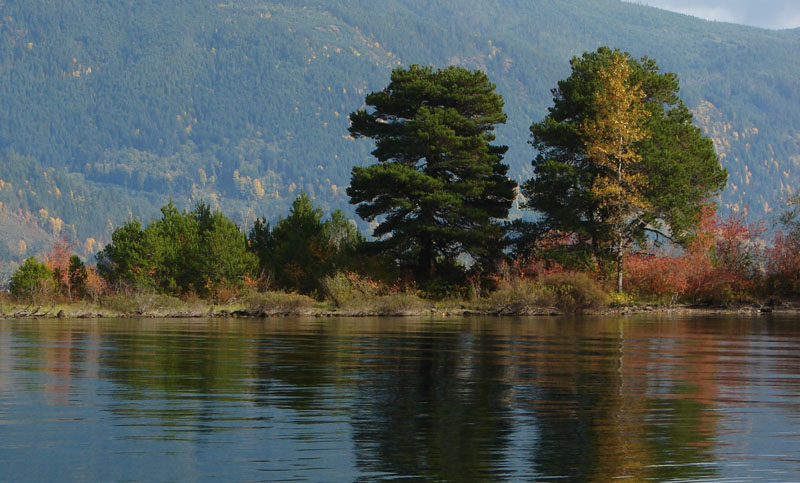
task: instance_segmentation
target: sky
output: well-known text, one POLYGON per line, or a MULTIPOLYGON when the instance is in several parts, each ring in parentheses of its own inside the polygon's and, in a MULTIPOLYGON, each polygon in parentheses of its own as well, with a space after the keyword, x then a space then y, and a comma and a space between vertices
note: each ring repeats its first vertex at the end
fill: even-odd
POLYGON ((707 19, 773 29, 795 28, 800 26, 800 0, 625 0, 634 3, 643 4, 707 19))

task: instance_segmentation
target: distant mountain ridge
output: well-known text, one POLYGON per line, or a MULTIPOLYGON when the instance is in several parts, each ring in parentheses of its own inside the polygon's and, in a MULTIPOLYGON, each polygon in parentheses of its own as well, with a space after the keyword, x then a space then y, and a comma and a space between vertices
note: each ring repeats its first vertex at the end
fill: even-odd
POLYGON ((6 0, 0 4, 0 240, 0 258, 15 259, 44 249, 49 237, 65 235, 77 239, 85 255, 110 238, 111 230, 133 215, 149 221, 170 196, 182 207, 202 199, 216 204, 243 225, 262 215, 271 218, 285 214, 293 198, 303 189, 326 209, 344 208, 352 215, 345 192, 351 167, 372 162, 369 142, 349 138, 347 114, 362 106, 366 93, 385 87, 392 67, 416 63, 440 66, 454 64, 485 70, 504 96, 509 122, 499 130, 499 141, 510 146, 506 159, 516 180, 529 178, 534 151, 527 143, 530 122, 541 120, 551 102, 550 89, 569 73, 569 58, 604 44, 658 60, 662 70, 675 72, 681 77, 682 95, 699 124, 713 140, 731 177, 721 202, 730 210, 748 210, 754 217, 768 217, 800 177, 800 30, 773 31, 705 21, 618 0, 430 0, 347 1, 184 0, 166 5, 156 0, 6 0))

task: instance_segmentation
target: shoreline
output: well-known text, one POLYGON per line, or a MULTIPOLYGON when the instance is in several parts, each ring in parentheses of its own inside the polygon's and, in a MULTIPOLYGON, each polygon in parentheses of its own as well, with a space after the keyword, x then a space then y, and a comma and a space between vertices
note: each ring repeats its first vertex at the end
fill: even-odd
POLYGON ((314 307, 268 310, 249 310, 243 307, 210 305, 200 308, 158 308, 141 312, 119 312, 85 304, 61 304, 24 308, 14 307, 8 312, 0 311, 0 320, 31 319, 120 319, 143 318, 244 318, 250 319, 288 317, 336 318, 345 317, 472 317, 477 316, 502 318, 511 317, 612 316, 630 316, 646 314, 661 315, 725 315, 756 316, 776 314, 800 314, 800 303, 794 301, 772 306, 754 304, 694 305, 690 304, 652 305, 647 304, 568 312, 552 307, 468 307, 464 305, 449 307, 432 307, 387 311, 364 308, 332 308, 314 307))

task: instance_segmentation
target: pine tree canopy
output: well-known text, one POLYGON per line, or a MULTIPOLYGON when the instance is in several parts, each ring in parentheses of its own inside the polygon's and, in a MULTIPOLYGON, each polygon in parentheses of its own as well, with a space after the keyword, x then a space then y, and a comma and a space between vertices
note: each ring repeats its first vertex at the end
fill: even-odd
POLYGON ((681 243, 689 239, 699 223, 701 211, 726 184, 728 174, 721 166, 712 144, 692 122, 692 115, 678 96, 679 84, 676 74, 661 73, 655 61, 646 57, 638 61, 626 53, 602 47, 596 51, 572 58, 572 73, 553 90, 553 104, 543 121, 531 125, 532 145, 540 152, 533 162, 534 177, 522 185, 527 207, 540 215, 534 229, 539 232, 558 231, 575 235, 580 244, 599 258, 618 258, 621 244, 643 240, 648 232, 659 233, 681 243))
POLYGON ((408 68, 394 69, 388 87, 365 97, 369 109, 352 112, 350 132, 354 137, 369 137, 375 141, 374 155, 379 163, 353 169, 348 195, 352 204, 358 204, 357 213, 367 221, 378 221, 373 234, 378 240, 375 244, 394 256, 399 265, 411 268, 421 281, 432 279, 438 265, 453 262, 460 254, 468 254, 478 263, 490 263, 499 253, 502 231, 499 220, 506 217, 514 196, 515 183, 506 176, 508 168, 502 161, 507 147, 490 144, 495 140, 494 126, 506 122, 502 99, 485 73, 452 66, 440 70, 414 65, 408 68))

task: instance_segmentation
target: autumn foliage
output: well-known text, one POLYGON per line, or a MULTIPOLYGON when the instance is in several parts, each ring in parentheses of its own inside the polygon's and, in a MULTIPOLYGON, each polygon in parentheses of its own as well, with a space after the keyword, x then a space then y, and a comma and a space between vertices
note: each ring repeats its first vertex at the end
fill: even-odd
POLYGON ((686 294, 689 284, 689 272, 686 256, 670 254, 655 255, 643 254, 637 254, 626 257, 624 261, 625 283, 626 291, 652 296, 664 302, 674 303, 678 297, 686 294))
POLYGON ((672 303, 682 298, 692 302, 711 301, 726 301, 747 296, 755 291, 763 278, 762 267, 763 251, 759 240, 765 229, 762 223, 748 223, 743 215, 735 214, 720 220, 713 208, 707 208, 703 213, 697 235, 682 252, 631 255, 625 259, 626 290, 641 295, 656 297, 659 301, 672 303))
POLYGON ((72 286, 69 268, 70 264, 70 258, 73 254, 73 249, 77 243, 71 242, 64 238, 56 241, 51 249, 45 257, 45 264, 53 273, 53 278, 56 284, 57 290, 71 299, 72 286))
POLYGON ((769 291, 785 294, 790 293, 795 294, 800 292, 800 231, 792 230, 787 233, 778 230, 771 247, 767 251, 767 287, 769 291))

